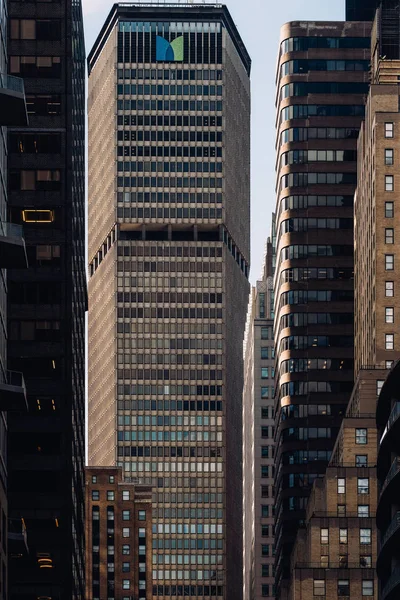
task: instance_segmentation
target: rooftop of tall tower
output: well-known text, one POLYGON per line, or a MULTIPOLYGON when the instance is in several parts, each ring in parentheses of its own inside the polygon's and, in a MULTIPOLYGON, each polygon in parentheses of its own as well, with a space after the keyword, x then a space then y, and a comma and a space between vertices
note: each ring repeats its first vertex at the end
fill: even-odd
POLYGON ((156 2, 118 3, 114 4, 88 56, 88 69, 89 75, 101 51, 116 23, 120 20, 158 22, 162 20, 177 22, 189 21, 194 22, 222 22, 229 34, 244 65, 249 76, 250 75, 251 65, 251 59, 232 17, 226 5, 215 3, 193 3, 188 0, 184 0, 178 3, 156 2))

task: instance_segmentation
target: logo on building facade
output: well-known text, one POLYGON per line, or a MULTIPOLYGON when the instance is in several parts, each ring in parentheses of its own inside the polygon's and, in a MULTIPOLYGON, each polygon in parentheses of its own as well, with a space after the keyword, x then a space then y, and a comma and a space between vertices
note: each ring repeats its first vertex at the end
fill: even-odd
POLYGON ((184 37, 180 36, 176 38, 171 42, 169 42, 164 38, 160 36, 157 36, 156 41, 156 60, 159 61, 182 62, 184 59, 184 37))

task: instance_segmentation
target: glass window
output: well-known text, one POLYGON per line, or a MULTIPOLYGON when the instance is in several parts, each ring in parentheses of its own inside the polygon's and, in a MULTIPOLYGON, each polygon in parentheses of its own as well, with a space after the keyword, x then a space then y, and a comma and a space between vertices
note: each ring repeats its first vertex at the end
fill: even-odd
POLYGON ((388 218, 393 218, 394 216, 394 202, 388 202, 385 202, 385 217, 388 218))
POLYGON ((128 544, 124 544, 122 547, 122 554, 125 555, 129 555, 130 553, 130 545, 128 544))
POLYGON ((388 350, 394 350, 394 334, 385 334, 385 349, 388 350))
POLYGON ((110 475, 109 478, 109 483, 113 483, 115 482, 115 478, 114 475, 110 475))
POLYGON ((393 297, 394 295, 394 282, 392 281, 386 281, 385 284, 385 293, 386 297, 393 297))
POLYGON ((261 565, 262 569, 262 577, 269 577, 269 565, 267 564, 263 564, 261 565))
POLYGON ((112 491, 108 490, 107 493, 107 500, 110 501, 114 501, 115 497, 115 495, 114 491, 112 491))
POLYGON ((128 490, 123 490, 122 493, 122 499, 125 501, 129 501, 130 499, 130 491, 128 490))
POLYGON ((269 417, 269 407, 261 407, 261 418, 264 419, 268 419, 269 417))
POLYGON ((146 521, 146 511, 141 510, 139 511, 138 512, 138 520, 141 521, 146 521))
POLYGON ((348 542, 348 532, 347 528, 340 528, 339 531, 339 543, 342 544, 347 544, 348 542))
POLYGON ((367 429, 365 428, 356 428, 355 433, 355 438, 356 444, 367 444, 367 429))
POLYGON ((123 562, 122 567, 122 572, 126 573, 129 572, 130 572, 130 563, 128 562, 123 562))
POLYGON ((346 515, 346 505, 338 505, 337 508, 337 513, 338 517, 345 517, 346 515))
POLYGON ((94 500, 98 501, 100 498, 100 494, 98 490, 92 490, 92 500, 94 500))
POLYGON ((122 536, 123 538, 127 538, 130 537, 130 528, 126 527, 122 529, 122 536))
POLYGON ((314 596, 325 596, 325 580, 315 580, 314 578, 313 585, 313 592, 314 596))
POLYGON ((261 477, 264 478, 268 478, 269 474, 269 466, 267 465, 261 465, 261 477))
POLYGON ((125 590, 129 590, 130 588, 130 580, 128 579, 124 579, 123 582, 122 588, 125 590))
POLYGON ((360 544, 364 544, 363 545, 367 544, 371 544, 371 529, 369 528, 361 528, 360 531, 360 544))
POLYGON ((261 339, 264 340, 268 340, 269 338, 269 332, 270 328, 268 327, 262 327, 261 330, 261 339))
POLYGON ((92 483, 97 483, 97 476, 92 476, 92 483))
POLYGON ((329 544, 329 529, 327 528, 321 528, 320 533, 320 542, 322 545, 329 544))
POLYGON ((321 564, 320 562, 321 568, 328 568, 329 564, 329 556, 327 555, 321 555, 321 564))
POLYGON ((391 369, 393 367, 394 361, 392 360, 388 360, 390 361, 385 361, 385 368, 387 369, 391 369))
POLYGON ((348 555, 346 554, 342 554, 340 555, 339 556, 339 567, 342 568, 348 568, 348 555))
POLYGON ((357 485, 358 494, 368 494, 369 492, 369 479, 367 478, 358 478, 357 485))
POLYGON ((265 544, 264 543, 261 547, 261 555, 264 556, 269 556, 269 545, 265 544))
POLYGON ((261 378, 263 379, 267 379, 268 377, 268 367, 265 367, 261 369, 261 378))
POLYGON ((363 581, 362 582, 362 596, 373 596, 374 594, 374 584, 373 580, 365 580, 363 581))
POLYGON ((350 584, 349 580, 338 580, 338 596, 341 597, 346 596, 350 596, 350 584))
POLYGON ((394 176, 392 175, 386 175, 385 178, 385 191, 391 192, 394 191, 394 176))
POLYGON ((261 359, 268 359, 269 357, 269 348, 267 347, 262 347, 261 350, 261 359))
POLYGON ((369 517, 369 505, 358 505, 358 517, 369 517))
POLYGON ((393 244, 394 242, 394 229, 392 228, 386 228, 385 231, 385 243, 388 244, 393 244))
POLYGON ((394 150, 392 149, 385 149, 385 165, 389 165, 390 166, 394 164, 394 150))
POLYGON ((122 518, 125 522, 126 521, 130 520, 130 511, 128 510, 123 510, 122 513, 122 518))
POLYGON ((364 556, 360 556, 360 567, 365 568, 372 568, 372 556, 370 555, 366 555, 364 556))
POLYGON ((394 270, 394 255, 392 254, 390 254, 385 255, 385 268, 387 271, 390 270, 394 270))
POLYGON ((367 455, 356 455, 356 459, 355 463, 357 467, 364 467, 368 466, 368 459, 367 455))
POLYGON ((261 398, 265 398, 264 399, 269 397, 269 387, 267 386, 263 386, 265 387, 261 387, 261 398))
POLYGON ((261 589, 261 596, 264 597, 269 597, 269 585, 267 584, 262 584, 261 589))
POLYGON ((393 324, 394 322, 394 308, 392 307, 386 307, 385 310, 385 322, 388 323, 393 324))
POLYGON ((344 494, 346 491, 346 482, 345 478, 338 478, 337 483, 337 490, 338 494, 344 494))
POLYGON ((394 136, 394 123, 392 122, 386 122, 385 125, 385 138, 393 138, 394 136))

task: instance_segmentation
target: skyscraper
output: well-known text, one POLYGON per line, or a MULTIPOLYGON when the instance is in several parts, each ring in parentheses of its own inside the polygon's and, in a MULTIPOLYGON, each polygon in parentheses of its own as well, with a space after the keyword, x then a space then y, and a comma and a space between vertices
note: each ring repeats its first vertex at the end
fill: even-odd
POLYGON ((381 0, 346 0, 346 21, 373 21, 377 7, 381 2, 381 0))
POLYGON ((26 523, 30 555, 9 563, 9 598, 15 600, 29 598, 50 598, 54 600, 82 600, 84 596, 84 428, 85 410, 84 383, 84 322, 86 302, 84 232, 84 118, 85 114, 84 93, 85 63, 82 16, 80 0, 66 1, 48 3, 9 2, 9 73, 24 77, 30 126, 9 129, 8 196, 12 223, 24 225, 29 267, 24 271, 8 270, 9 365, 12 370, 24 372, 28 397, 28 414, 9 416, 9 496, 10 518, 26 523))
POLYGON ((325 472, 353 385, 353 297, 353 198, 356 182, 356 144, 368 86, 370 55, 370 23, 315 23, 293 22, 282 27, 280 56, 278 65, 277 120, 278 175, 277 180, 275 300, 275 344, 277 352, 276 435, 276 577, 278 594, 289 573, 290 554, 298 527, 304 523, 307 500, 314 480, 325 472))
POLYGON ((225 5, 114 5, 89 55, 89 393, 89 461, 91 466, 121 465, 128 479, 154 486, 153 541, 156 552, 153 567, 153 597, 169 598, 184 596, 235 599, 242 598, 242 349, 249 289, 249 196, 250 58, 225 5))
MULTIPOLYGON (((0 165, 0 326, 0 508, 1 519, 0 572, 0 596, 8 599, 8 585, 7 578, 8 558, 12 552, 26 552, 24 528, 21 520, 8 525, 8 508, 7 485, 8 474, 7 463, 7 412, 14 410, 24 412, 27 407, 25 384, 21 373, 10 372, 7 361, 7 268, 27 268, 27 259, 22 227, 9 223, 7 199, 7 131, 4 126, 24 126, 28 124, 23 79, 7 75, 7 39, 2 36, 2 42, 0 46, 0 165)), ((0 28, 2 32, 7 31, 7 17, 6 2, 0 0, 0 28)))
POLYGON ((267 244, 262 277, 252 289, 249 306, 245 345, 244 363, 245 367, 243 399, 243 476, 244 580, 243 597, 247 600, 257 600, 261 598, 275 598, 273 570, 274 562, 274 494, 273 490, 274 464, 274 375, 273 300, 273 242, 269 237, 267 244))

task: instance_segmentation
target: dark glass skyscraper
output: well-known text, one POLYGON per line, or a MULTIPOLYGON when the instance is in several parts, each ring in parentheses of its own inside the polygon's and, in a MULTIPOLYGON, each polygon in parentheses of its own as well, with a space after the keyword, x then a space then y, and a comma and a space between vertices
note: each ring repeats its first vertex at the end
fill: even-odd
POLYGON ((79 0, 34 3, 15 1, 9 2, 9 72, 24 77, 30 128, 9 128, 8 195, 12 223, 24 225, 29 266, 25 271, 8 270, 9 366, 24 373, 28 395, 29 413, 9 417, 9 505, 11 518, 25 520, 30 555, 9 563, 9 598, 15 600, 45 598, 56 600, 82 600, 84 596, 84 323, 86 303, 84 240, 84 93, 85 59, 81 5, 79 0))
POLYGON ((89 462, 91 466, 120 465, 132 481, 153 486, 153 597, 171 599, 182 597, 242 600, 242 431, 243 343, 249 288, 248 278, 250 234, 250 58, 225 5, 163 4, 114 5, 89 56, 89 380, 89 462))
POLYGON ((374 19, 376 10, 382 0, 346 0, 346 21, 371 21, 374 19))

